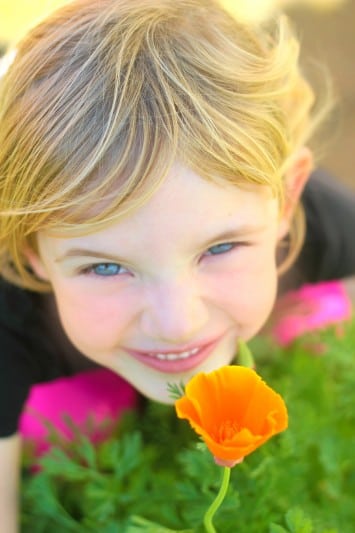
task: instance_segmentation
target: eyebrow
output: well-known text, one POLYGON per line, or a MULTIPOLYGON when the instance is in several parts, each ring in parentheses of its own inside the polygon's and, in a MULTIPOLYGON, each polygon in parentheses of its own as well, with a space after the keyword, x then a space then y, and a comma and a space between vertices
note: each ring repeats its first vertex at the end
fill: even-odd
MULTIPOLYGON (((228 230, 210 238, 199 247, 203 248, 208 248, 212 243, 224 241, 232 240, 261 232, 266 229, 266 223, 261 225, 244 225, 236 229, 228 230)), ((61 262, 72 257, 85 257, 100 258, 108 260, 108 261, 117 262, 123 261, 123 258, 114 255, 103 251, 96 251, 91 249, 79 248, 71 248, 62 255, 54 260, 57 262, 61 262)))
POLYGON ((55 262, 61 262, 69 258, 74 257, 86 257, 101 258, 106 259, 110 261, 117 262, 123 260, 117 256, 101 251, 95 251, 90 249, 80 248, 72 248, 67 251, 59 257, 55 259, 55 262))

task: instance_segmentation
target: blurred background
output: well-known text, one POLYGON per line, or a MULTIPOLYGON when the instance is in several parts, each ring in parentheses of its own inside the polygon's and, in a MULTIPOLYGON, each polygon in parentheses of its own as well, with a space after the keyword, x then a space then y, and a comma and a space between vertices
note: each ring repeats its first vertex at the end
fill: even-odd
POLYGON ((349 185, 355 190, 355 2, 351 0, 345 2, 333 9, 322 9, 321 0, 318 0, 318 9, 305 8, 300 5, 291 7, 288 11, 295 23, 303 44, 303 56, 319 61, 327 66, 334 84, 334 88, 338 99, 338 103, 333 124, 334 129, 331 133, 330 143, 327 148, 327 155, 322 161, 322 165, 331 171, 340 179, 349 185))
MULTIPOLYGON (((262 17, 276 7, 284 7, 293 20, 303 44, 302 54, 307 62, 313 61, 326 65, 334 82, 335 91, 338 98, 338 103, 334 117, 329 127, 330 139, 322 165, 355 190, 355 47, 355 2, 351 0, 219 0, 232 11, 237 11, 239 16, 252 19, 262 17)), ((15 41, 34 23, 66 0, 0 0, 0 46, 4 50, 8 43, 15 41)))

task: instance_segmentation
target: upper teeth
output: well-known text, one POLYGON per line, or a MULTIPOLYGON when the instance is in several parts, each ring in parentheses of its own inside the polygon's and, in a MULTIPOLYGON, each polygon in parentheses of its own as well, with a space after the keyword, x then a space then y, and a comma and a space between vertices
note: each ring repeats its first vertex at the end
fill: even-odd
POLYGON ((178 353, 164 353, 166 354, 160 353, 149 353, 148 355, 152 357, 155 357, 161 360, 172 360, 183 359, 188 357, 198 352, 200 348, 195 348, 191 350, 178 353))

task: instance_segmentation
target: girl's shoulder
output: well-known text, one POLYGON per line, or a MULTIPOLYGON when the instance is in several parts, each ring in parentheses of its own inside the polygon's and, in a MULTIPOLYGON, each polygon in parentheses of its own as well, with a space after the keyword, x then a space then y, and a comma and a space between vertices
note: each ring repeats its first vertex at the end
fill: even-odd
POLYGON ((19 334, 23 333, 24 326, 30 321, 35 320, 35 316, 37 313, 36 304, 37 296, 29 291, 22 289, 11 284, 0 278, 0 328, 5 327, 12 330, 17 330, 19 334))
POLYGON ((28 342, 26 338, 26 323, 31 312, 31 302, 25 293, 1 280, 0 285, 0 438, 14 434, 17 430, 18 420, 31 386, 35 380, 36 370, 36 363, 32 362, 28 342))
POLYGON ((1 279, 0 284, 0 437, 8 436, 16 432, 19 417, 32 385, 39 382, 54 379, 59 373, 58 368, 50 349, 50 343, 46 342, 46 334, 43 328, 43 322, 41 318, 40 303, 41 299, 28 291, 13 286, 1 279))
POLYGON ((280 294, 300 287, 305 284, 346 278, 355 275, 355 248, 354 244, 355 216, 355 190, 347 186, 323 169, 317 169, 312 175, 307 184, 302 196, 302 204, 304 209, 306 222, 306 232, 304 244, 296 261, 292 266, 280 279, 279 288, 280 294))
POLYGON ((305 189, 302 200, 306 218, 306 237, 303 249, 299 260, 307 274, 306 282, 315 282, 336 279, 341 279, 355 274, 355 250, 354 243, 355 215, 355 191, 338 180, 323 170, 317 170, 312 175, 305 189))

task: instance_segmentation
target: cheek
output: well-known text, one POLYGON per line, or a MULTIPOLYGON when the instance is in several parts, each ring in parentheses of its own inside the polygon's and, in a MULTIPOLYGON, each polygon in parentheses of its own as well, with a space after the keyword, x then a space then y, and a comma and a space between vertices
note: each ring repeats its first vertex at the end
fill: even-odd
POLYGON ((226 307, 238 310, 246 314, 253 313, 257 314, 262 314, 269 310, 272 306, 276 295, 277 279, 276 270, 267 272, 263 269, 256 278, 251 272, 241 276, 237 276, 233 275, 226 277, 225 282, 221 284, 219 291, 220 296, 225 303, 226 307))
POLYGON ((114 344, 116 344, 125 333, 132 318, 130 310, 133 306, 129 298, 125 298, 123 303, 121 298, 113 294, 100 294, 86 290, 82 290, 72 286, 62 286, 55 289, 56 300, 59 314, 62 325, 67 335, 72 342, 79 350, 88 355, 95 350, 109 348, 114 344))
POLYGON ((255 321, 257 324, 266 319, 271 311, 276 297, 277 281, 277 271, 274 250, 267 248, 249 258, 241 268, 233 267, 233 264, 223 270, 217 278, 210 280, 210 288, 213 292, 218 300, 218 305, 220 309, 224 309, 238 321, 255 321))

